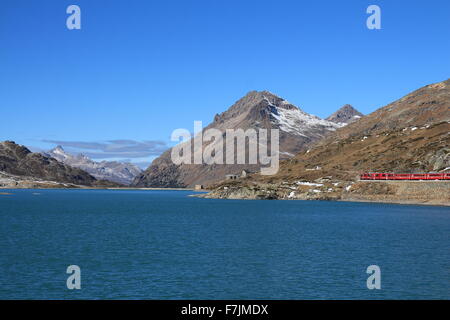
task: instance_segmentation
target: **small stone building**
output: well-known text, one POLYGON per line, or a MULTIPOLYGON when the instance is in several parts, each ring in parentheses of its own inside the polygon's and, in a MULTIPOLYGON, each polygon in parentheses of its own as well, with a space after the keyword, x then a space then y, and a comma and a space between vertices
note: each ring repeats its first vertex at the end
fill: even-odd
POLYGON ((242 170, 241 175, 235 174, 229 174, 225 175, 225 179, 228 180, 235 180, 239 178, 243 178, 247 177, 248 173, 246 170, 242 170))

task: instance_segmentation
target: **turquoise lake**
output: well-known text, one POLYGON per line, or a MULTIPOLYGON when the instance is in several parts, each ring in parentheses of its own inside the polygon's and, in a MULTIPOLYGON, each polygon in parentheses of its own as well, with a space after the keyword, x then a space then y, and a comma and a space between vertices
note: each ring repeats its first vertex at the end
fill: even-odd
POLYGON ((189 197, 194 192, 184 191, 51 190, 2 190, 13 195, 0 195, 0 299, 450 299, 450 207, 442 207, 321 201, 259 201, 202 199, 189 197), (78 265, 81 269, 81 290, 69 290, 66 286, 68 265, 78 265), (381 290, 369 290, 366 285, 368 265, 378 265, 381 270, 381 290))

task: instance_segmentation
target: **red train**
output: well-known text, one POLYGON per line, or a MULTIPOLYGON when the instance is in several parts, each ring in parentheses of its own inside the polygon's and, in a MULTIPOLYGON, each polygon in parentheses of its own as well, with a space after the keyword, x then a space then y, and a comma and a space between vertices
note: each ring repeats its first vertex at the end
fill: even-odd
POLYGON ((385 173, 364 173, 360 175, 360 180, 450 180, 450 173, 431 173, 409 174, 385 173))

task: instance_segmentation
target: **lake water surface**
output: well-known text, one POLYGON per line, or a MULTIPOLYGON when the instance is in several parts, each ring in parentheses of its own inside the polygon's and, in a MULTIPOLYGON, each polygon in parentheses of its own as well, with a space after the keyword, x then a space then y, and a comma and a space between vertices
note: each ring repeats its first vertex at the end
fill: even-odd
POLYGON ((0 299, 387 299, 450 299, 450 208, 442 207, 318 201, 257 201, 200 199, 187 196, 193 192, 182 191, 53 190, 2 190, 13 195, 0 195, 0 299), (81 269, 81 290, 68 290, 66 285, 68 265, 78 265, 81 269), (368 290, 366 269, 370 264, 381 267, 381 290, 368 290))

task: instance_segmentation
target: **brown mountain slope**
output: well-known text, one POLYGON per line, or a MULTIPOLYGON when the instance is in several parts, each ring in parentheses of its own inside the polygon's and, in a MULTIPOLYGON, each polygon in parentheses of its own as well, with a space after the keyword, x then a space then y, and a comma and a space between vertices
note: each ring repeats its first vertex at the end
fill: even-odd
POLYGON ((438 171, 450 167, 450 80, 426 86, 386 106, 381 108, 357 121, 339 129, 334 133, 306 151, 299 154, 289 161, 285 161, 280 167, 280 171, 276 176, 266 178, 270 180, 302 176, 311 178, 323 176, 336 176, 340 178, 353 180, 361 172, 367 171, 410 172, 438 171), (310 170, 320 166, 321 170, 310 170))
POLYGON ((292 159, 283 163, 278 174, 267 180, 286 180, 302 178, 311 180, 326 176, 344 180, 355 180, 361 172, 393 172, 410 173, 440 171, 450 167, 450 124, 445 121, 436 124, 419 127, 409 127, 385 131, 375 134, 362 136, 354 136, 329 143, 319 145, 308 152, 303 152, 292 159))
POLYGON ((384 107, 379 109, 356 122, 349 125, 337 131, 333 139, 338 138, 345 138, 351 136, 364 135, 411 126, 422 126, 443 121, 450 121, 450 78, 448 80, 423 87, 384 107))

